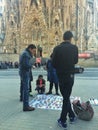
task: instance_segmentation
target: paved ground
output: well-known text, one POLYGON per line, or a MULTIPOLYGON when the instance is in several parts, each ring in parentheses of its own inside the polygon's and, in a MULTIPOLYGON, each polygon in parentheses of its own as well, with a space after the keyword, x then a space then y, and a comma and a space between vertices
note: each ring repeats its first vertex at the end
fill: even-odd
MULTIPOLYGON (((56 120, 59 118, 60 112, 60 111, 53 110, 49 110, 37 109, 35 111, 31 112, 23 112, 22 109, 22 104, 23 103, 19 102, 19 77, 17 76, 10 77, 8 76, 3 76, 5 77, 0 77, 0 130, 60 130, 62 129, 58 127, 57 124, 56 120)), ((76 77, 72 95, 75 96, 80 96, 83 101, 85 101, 89 99, 90 98, 98 98, 98 78, 96 79, 89 78, 91 79, 89 79, 76 77)), ((86 121, 78 120, 75 124, 71 125, 68 121, 68 130, 98 130, 98 106, 93 106, 94 108, 95 113, 94 118, 90 121, 86 121)), ((34 91, 35 85, 35 79, 37 78, 35 75, 34 79, 34 83, 32 83, 33 87, 33 89, 34 91)), ((47 83, 47 92, 49 84, 47 83)), ((34 95, 37 94, 35 93, 37 92, 33 91, 34 95)), ((30 97, 30 101, 32 98, 33 97, 30 97)))

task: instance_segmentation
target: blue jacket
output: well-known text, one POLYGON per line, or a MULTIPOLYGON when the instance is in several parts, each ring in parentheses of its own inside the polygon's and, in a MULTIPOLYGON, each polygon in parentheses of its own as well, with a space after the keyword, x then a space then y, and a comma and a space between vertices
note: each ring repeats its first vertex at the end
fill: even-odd
POLYGON ((47 80, 54 83, 58 83, 58 78, 56 73, 56 69, 54 68, 53 67, 51 61, 51 59, 47 61, 47 66, 46 64, 47 70, 47 80))
POLYGON ((32 62, 31 63, 32 55, 28 49, 25 49, 21 55, 20 54, 19 63, 19 72, 20 76, 23 76, 26 72, 30 74, 31 74, 32 62))

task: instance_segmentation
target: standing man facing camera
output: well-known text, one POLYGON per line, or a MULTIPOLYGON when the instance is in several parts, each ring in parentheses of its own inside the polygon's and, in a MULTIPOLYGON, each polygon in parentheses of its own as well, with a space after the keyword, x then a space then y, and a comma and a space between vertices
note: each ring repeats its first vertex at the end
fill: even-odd
POLYGON ((70 123, 74 123, 74 122, 76 119, 75 115, 71 107, 70 98, 70 94, 71 96, 72 89, 74 82, 74 73, 75 65, 78 61, 78 50, 77 46, 72 44, 71 42, 73 35, 71 31, 66 31, 63 35, 63 39, 64 41, 59 45, 54 48, 53 53, 52 60, 52 64, 56 70, 59 82, 60 91, 62 95, 63 99, 63 102, 61 114, 59 119, 58 120, 58 125, 62 127, 63 128, 67 129, 67 122, 66 124, 67 119, 67 115, 68 115, 70 123))
POLYGON ((31 81, 30 81, 32 70, 31 72, 33 61, 33 56, 37 55, 36 54, 36 46, 34 44, 30 44, 22 53, 20 56, 19 61, 19 73, 21 82, 20 91, 20 101, 23 101, 23 111, 32 111, 36 109, 34 108, 29 106, 29 87, 30 87, 29 85, 31 81))

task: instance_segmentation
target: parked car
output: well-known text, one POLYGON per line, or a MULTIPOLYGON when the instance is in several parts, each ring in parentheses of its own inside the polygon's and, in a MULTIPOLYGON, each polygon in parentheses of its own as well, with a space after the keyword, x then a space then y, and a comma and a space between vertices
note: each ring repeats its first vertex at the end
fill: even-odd
POLYGON ((80 66, 75 66, 75 72, 73 73, 83 73, 84 72, 84 68, 80 66))
POLYGON ((85 53, 79 53, 78 57, 81 58, 88 59, 92 57, 91 53, 83 52, 85 53))

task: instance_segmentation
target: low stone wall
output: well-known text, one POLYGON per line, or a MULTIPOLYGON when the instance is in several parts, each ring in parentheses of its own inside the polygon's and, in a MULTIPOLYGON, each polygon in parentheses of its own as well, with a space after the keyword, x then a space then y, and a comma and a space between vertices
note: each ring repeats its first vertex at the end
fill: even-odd
POLYGON ((98 67, 98 60, 93 59, 95 58, 92 58, 88 59, 79 59, 78 65, 84 67, 98 67))
MULTIPOLYGON (((91 59, 79 59, 78 65, 85 67, 98 67, 98 59, 96 60, 93 58, 89 58, 91 59)), ((8 61, 14 62, 19 61, 19 54, 0 54, 0 61, 7 61, 10 62, 8 61)), ((47 58, 42 58, 42 63, 44 64, 47 60, 47 58)))
POLYGON ((10 61, 14 62, 19 61, 19 54, 11 54, 7 53, 9 54, 2 54, 4 53, 0 54, 0 61, 10 61))

